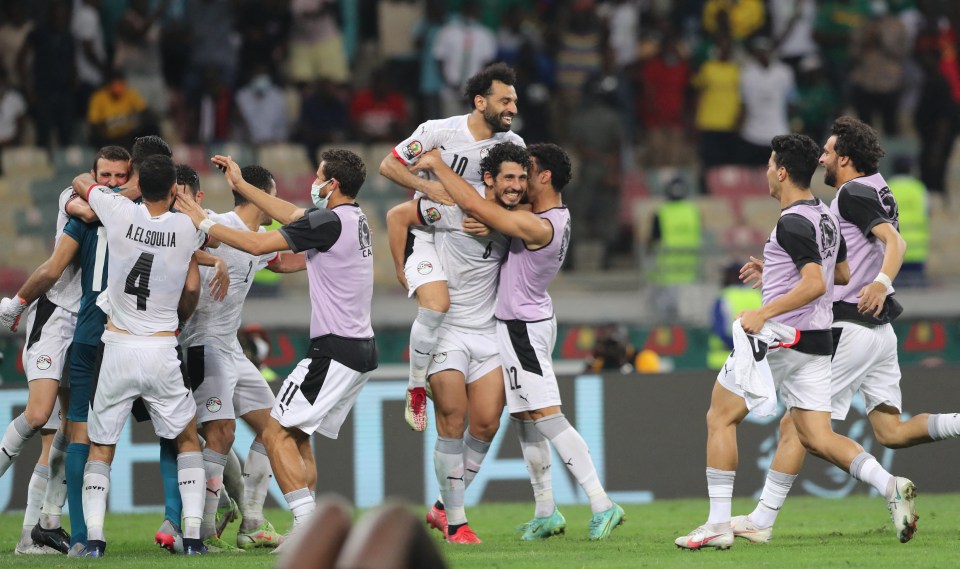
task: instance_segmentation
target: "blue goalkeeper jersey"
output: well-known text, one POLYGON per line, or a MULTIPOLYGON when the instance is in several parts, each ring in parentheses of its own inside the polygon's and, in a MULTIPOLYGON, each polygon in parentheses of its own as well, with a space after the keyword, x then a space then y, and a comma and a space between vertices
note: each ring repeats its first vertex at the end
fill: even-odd
POLYGON ((107 239, 105 227, 99 222, 87 223, 72 217, 65 226, 64 233, 74 239, 80 246, 79 251, 81 274, 81 298, 74 338, 74 342, 90 345, 98 345, 103 334, 106 322, 106 315, 96 304, 97 298, 107 285, 107 239))

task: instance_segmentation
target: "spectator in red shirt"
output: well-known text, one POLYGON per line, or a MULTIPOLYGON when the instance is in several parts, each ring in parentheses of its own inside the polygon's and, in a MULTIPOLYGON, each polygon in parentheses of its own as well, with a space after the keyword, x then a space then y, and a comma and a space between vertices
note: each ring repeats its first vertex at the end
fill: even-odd
POLYGON ((659 49, 655 54, 642 62, 639 72, 640 82, 637 101, 638 113, 647 132, 647 163, 652 166, 677 165, 683 161, 684 135, 684 122, 686 107, 686 90, 690 80, 690 67, 673 31, 668 31, 662 38, 659 49))
POLYGON ((403 96, 394 86, 389 70, 381 69, 372 74, 371 84, 368 88, 357 91, 350 105, 351 120, 357 137, 364 142, 387 142, 403 139, 406 133, 407 105, 403 96))

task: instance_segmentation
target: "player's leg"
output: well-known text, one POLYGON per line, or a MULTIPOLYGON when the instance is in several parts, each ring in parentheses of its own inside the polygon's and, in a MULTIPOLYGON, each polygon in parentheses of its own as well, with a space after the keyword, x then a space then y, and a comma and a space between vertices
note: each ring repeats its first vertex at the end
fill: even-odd
POLYGON ((87 533, 82 505, 83 481, 84 469, 89 456, 90 444, 88 436, 88 419, 94 386, 94 378, 98 376, 100 358, 102 354, 100 346, 75 342, 71 348, 69 381, 70 385, 70 402, 66 416, 70 423, 69 435, 70 443, 67 448, 65 463, 67 494, 71 532, 71 550, 69 555, 79 555, 83 553, 87 540, 87 533))
POLYGON ((801 468, 807 452, 801 443, 792 419, 789 413, 784 415, 780 423, 780 432, 777 449, 766 477, 759 501, 754 511, 746 516, 734 516, 731 522, 735 536, 757 543, 766 543, 771 539, 773 526, 790 490, 801 468))
POLYGON ((411 328, 409 352, 410 362, 410 373, 405 404, 405 419, 410 427, 418 432, 426 429, 426 380, 431 354, 439 339, 440 327, 449 308, 450 301, 446 278, 433 241, 410 234, 408 238, 407 252, 404 269, 410 295, 416 295, 418 306, 418 314, 411 328))
POLYGON ((464 435, 464 488, 468 488, 477 475, 493 439, 500 427, 500 421, 505 405, 505 400, 501 362, 496 334, 482 335, 471 335, 459 333, 459 340, 466 346, 471 358, 466 376, 467 388, 469 425, 464 435))
POLYGON ((59 387, 58 379, 39 378, 28 382, 28 399, 25 411, 16 417, 7 427, 0 442, 0 477, 4 474, 20 453, 26 442, 36 434, 48 421, 55 405, 59 387))
POLYGON ((296 428, 285 428, 272 416, 264 434, 265 445, 276 480, 293 515, 295 530, 307 520, 314 509, 315 505, 307 479, 305 464, 301 454, 301 446, 305 443, 309 446, 308 435, 296 428))
POLYGON ((434 456, 434 466, 447 524, 445 537, 449 540, 462 531, 465 543, 478 542, 475 537, 467 539, 473 533, 469 529, 464 507, 464 434, 468 404, 464 373, 461 369, 466 369, 467 361, 464 352, 448 352, 444 365, 455 360, 461 362, 453 368, 437 371, 431 366, 429 379, 433 393, 433 400, 438 438, 435 445, 434 456))
POLYGON ((69 391, 64 384, 61 393, 61 398, 56 405, 46 426, 56 429, 53 441, 51 445, 48 460, 49 477, 44 495, 42 508, 38 523, 34 526, 31 535, 34 542, 40 545, 47 546, 66 554, 70 547, 71 536, 61 526, 62 509, 67 497, 65 462, 68 443, 67 433, 70 428, 69 421, 62 418, 61 409, 69 409, 69 391))
POLYGON ((239 518, 241 514, 238 501, 244 494, 244 484, 242 467, 239 457, 232 446, 226 454, 227 461, 224 466, 223 485, 215 517, 216 535, 220 537, 228 525, 239 518))
POLYGON ((55 554, 60 552, 50 547, 34 544, 31 533, 40 516, 40 512, 49 478, 48 459, 49 453, 55 434, 54 430, 41 430, 41 453, 30 479, 28 486, 27 499, 21 535, 15 549, 15 554, 55 554))
POLYGON ((530 479, 535 501, 534 518, 517 527, 522 532, 521 539, 527 541, 542 539, 564 533, 566 525, 564 518, 557 508, 552 491, 551 453, 548 441, 537 429, 533 420, 528 412, 511 414, 511 422, 516 428, 521 450, 530 479))

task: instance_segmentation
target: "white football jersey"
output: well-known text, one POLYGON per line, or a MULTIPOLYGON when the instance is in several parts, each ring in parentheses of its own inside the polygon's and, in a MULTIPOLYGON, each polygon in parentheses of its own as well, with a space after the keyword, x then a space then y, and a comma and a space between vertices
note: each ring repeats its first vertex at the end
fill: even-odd
POLYGON ((422 198, 418 203, 419 215, 424 224, 434 227, 436 249, 446 274, 451 306, 443 322, 447 325, 462 327, 466 332, 479 334, 494 333, 496 329, 495 313, 499 272, 502 261, 508 250, 509 243, 506 237, 496 232, 484 237, 476 237, 463 232, 462 227, 465 214, 458 206, 447 206, 422 198))
POLYGON ((143 204, 137 204, 103 186, 97 186, 88 191, 88 202, 106 228, 108 247, 108 290, 98 298, 98 304, 110 317, 115 326, 134 335, 147 336, 158 332, 175 331, 179 324, 177 309, 193 253, 205 244, 206 236, 195 228, 189 217, 185 214, 169 211, 154 218, 143 204))
MULTIPOLYGON (((79 264, 76 259, 67 266, 59 279, 46 293, 47 298, 55 304, 71 312, 78 313, 81 295, 80 271, 79 264)), ((55 240, 56 245, 63 236, 63 230, 70 217, 66 213, 66 205, 72 198, 76 197, 72 188, 67 188, 61 194, 58 201, 58 207, 55 240)))
MULTIPOLYGON (((225 244, 207 252, 220 258, 227 264, 230 277, 230 284, 226 297, 221 301, 217 301, 210 295, 207 284, 215 274, 215 269, 211 267, 200 267, 203 290, 197 307, 180 336, 180 344, 186 347, 219 342, 223 348, 238 347, 237 332, 240 326, 243 304, 253 284, 254 276, 258 271, 279 258, 279 253, 274 252, 260 256, 250 254, 225 244)), ((209 219, 231 228, 246 231, 250 230, 234 211, 222 214, 208 214, 209 219)), ((261 227, 258 232, 267 231, 261 227)))

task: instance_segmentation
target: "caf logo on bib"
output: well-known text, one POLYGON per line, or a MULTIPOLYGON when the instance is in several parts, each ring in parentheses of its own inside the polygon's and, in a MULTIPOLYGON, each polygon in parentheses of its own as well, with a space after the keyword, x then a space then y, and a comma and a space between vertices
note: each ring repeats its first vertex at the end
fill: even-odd
POLYGON ((422 275, 426 275, 432 272, 433 268, 432 264, 428 261, 421 261, 417 266, 417 272, 422 275))
POLYGON ((37 368, 41 370, 45 370, 50 368, 52 364, 52 358, 47 355, 42 355, 37 358, 36 364, 37 368))
POLYGON ((222 401, 217 397, 210 397, 206 402, 206 407, 209 412, 215 413, 219 411, 222 407, 222 401))
POLYGON ((445 352, 443 353, 439 353, 434 355, 433 358, 434 362, 438 364, 441 364, 445 362, 447 358, 447 353, 445 352))

